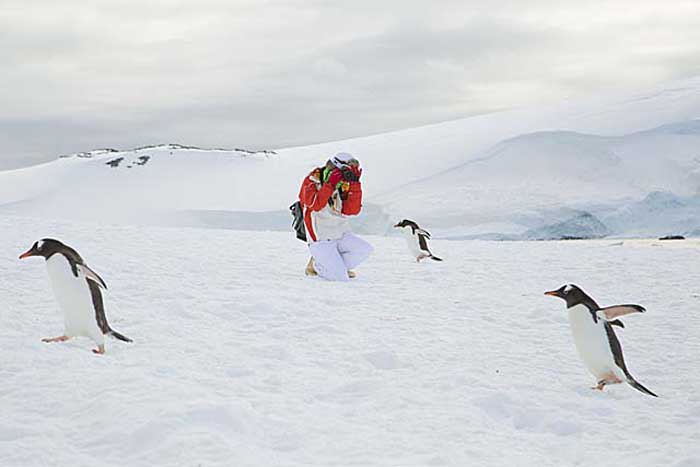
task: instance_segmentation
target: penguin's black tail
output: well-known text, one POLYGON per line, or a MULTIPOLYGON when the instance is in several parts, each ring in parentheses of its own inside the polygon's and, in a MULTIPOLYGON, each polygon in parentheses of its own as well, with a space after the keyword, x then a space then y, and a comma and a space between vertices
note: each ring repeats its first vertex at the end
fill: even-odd
POLYGON ((640 383, 635 380, 632 376, 628 374, 627 377, 627 383, 634 388, 641 392, 654 397, 658 397, 658 395, 654 393, 650 390, 648 389, 640 383))
POLYGON ((112 330, 110 330, 107 334, 112 337, 122 341, 130 343, 134 341, 133 340, 116 331, 112 330))
POLYGON ((444 260, 440 258, 433 255, 431 255, 430 258, 435 261, 442 261, 444 260))

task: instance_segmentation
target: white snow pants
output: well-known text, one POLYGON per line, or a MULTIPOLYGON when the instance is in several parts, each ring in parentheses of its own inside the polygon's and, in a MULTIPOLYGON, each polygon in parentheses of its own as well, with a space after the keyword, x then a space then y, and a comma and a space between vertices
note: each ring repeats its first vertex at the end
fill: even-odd
POLYGON ((322 278, 334 281, 349 281, 348 270, 353 269, 367 259, 373 250, 373 248, 369 243, 352 233, 346 232, 340 239, 332 240, 324 240, 311 243, 309 245, 310 252, 314 259, 314 268, 322 278))

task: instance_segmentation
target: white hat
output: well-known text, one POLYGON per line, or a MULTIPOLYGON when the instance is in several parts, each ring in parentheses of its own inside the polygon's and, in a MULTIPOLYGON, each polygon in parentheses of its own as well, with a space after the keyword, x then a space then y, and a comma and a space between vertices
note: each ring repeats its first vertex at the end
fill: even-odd
POLYGON ((338 168, 341 168, 345 166, 354 161, 357 162, 357 161, 350 153, 344 152, 339 152, 329 160, 338 168))

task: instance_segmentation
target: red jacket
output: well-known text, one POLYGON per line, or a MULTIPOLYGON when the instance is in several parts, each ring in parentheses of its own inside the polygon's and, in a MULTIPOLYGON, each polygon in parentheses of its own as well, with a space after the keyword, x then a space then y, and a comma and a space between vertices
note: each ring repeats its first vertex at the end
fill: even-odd
POLYGON ((351 201, 342 199, 338 190, 334 187, 327 183, 322 183, 322 168, 316 168, 303 181, 299 194, 299 198, 304 211, 304 220, 309 242, 338 239, 351 230, 347 217, 344 213, 343 207, 346 202, 348 207, 353 207, 350 211, 353 215, 359 213, 361 204, 361 190, 359 182, 351 182, 351 186, 353 195, 351 201))

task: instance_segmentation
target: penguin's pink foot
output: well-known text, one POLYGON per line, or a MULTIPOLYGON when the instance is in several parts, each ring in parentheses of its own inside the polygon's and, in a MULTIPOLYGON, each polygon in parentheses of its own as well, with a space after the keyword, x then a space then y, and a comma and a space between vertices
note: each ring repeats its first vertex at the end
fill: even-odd
POLYGON ((593 389, 603 391, 603 390, 606 385, 613 384, 619 384, 623 381, 615 375, 616 374, 610 373, 606 376, 606 378, 599 381, 596 387, 591 388, 593 389))
POLYGON ((64 335, 60 336, 51 338, 43 338, 42 341, 43 342, 47 343, 62 342, 66 341, 70 339, 70 337, 64 335))
POLYGON ((97 354, 101 354, 100 355, 105 353, 105 350, 104 345, 99 345, 97 349, 92 349, 93 353, 97 354))

